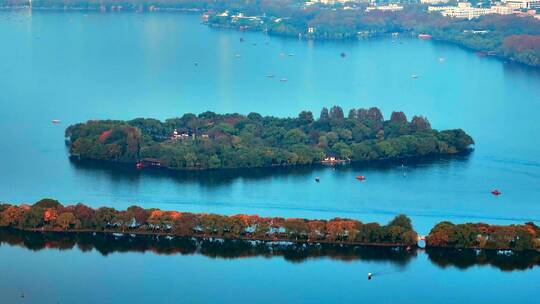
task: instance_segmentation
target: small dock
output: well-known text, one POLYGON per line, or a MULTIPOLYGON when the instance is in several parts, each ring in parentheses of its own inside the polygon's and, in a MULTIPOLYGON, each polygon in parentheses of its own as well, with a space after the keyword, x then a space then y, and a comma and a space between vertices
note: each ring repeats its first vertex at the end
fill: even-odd
POLYGON ((137 169, 141 169, 149 167, 162 167, 162 164, 160 160, 153 158, 142 158, 144 159, 140 159, 136 164, 137 169))

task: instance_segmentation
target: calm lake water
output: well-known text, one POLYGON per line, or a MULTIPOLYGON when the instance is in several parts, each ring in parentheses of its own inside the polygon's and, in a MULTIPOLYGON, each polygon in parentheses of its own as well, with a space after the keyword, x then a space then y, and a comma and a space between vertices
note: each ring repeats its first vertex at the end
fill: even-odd
MULTIPOLYGON (((135 203, 146 207, 229 214, 242 213, 317 218, 346 217, 385 222, 400 212, 412 216, 416 229, 425 234, 437 221, 511 223, 540 220, 540 125, 536 119, 540 110, 540 71, 488 58, 479 58, 473 53, 450 45, 401 37, 394 43, 389 39, 376 39, 357 42, 317 42, 271 37, 258 33, 213 30, 200 24, 199 16, 178 14, 100 13, 0 11, 0 130, 0 201, 20 203, 51 197, 67 202, 85 202, 95 207, 107 204, 121 209, 135 203), (305 109, 318 113, 322 107, 338 104, 345 108, 379 106, 388 117, 393 109, 427 116, 435 128, 463 128, 477 140, 475 152, 465 157, 414 162, 381 165, 332 168, 305 168, 176 173, 149 172, 69 162, 63 135, 65 126, 90 119, 130 119, 143 116, 164 119, 190 112, 255 112, 279 116, 293 116, 305 109), (367 181, 359 184, 353 177, 366 174, 367 181), (495 187, 504 193, 498 198, 489 193, 495 187), (52 119, 62 119, 60 126, 51 124, 52 119), (322 183, 313 182, 318 175, 322 183)), ((177 302, 352 302, 365 301, 395 303, 535 302, 535 283, 540 277, 538 267, 527 270, 502 271, 499 266, 475 264, 466 268, 434 261, 422 251, 403 262, 358 258, 347 260, 321 256, 294 263, 280 256, 216 257, 199 253, 166 255, 151 252, 115 251, 105 256, 95 249, 89 251, 48 249, 33 251, 6 242, 0 246, 0 291, 3 303, 20 303, 177 302), (382 274, 373 281, 366 281, 367 271, 382 274)))
POLYGON ((85 202, 93 206, 110 205, 123 209, 134 203, 147 207, 232 214, 240 213, 328 218, 339 216, 385 222, 399 212, 412 217, 418 230, 426 234, 434 223, 447 219, 455 221, 521 222, 540 219, 540 124, 536 121, 540 108, 540 71, 488 58, 479 58, 473 53, 454 46, 415 39, 378 39, 355 42, 317 42, 266 36, 262 34, 211 29, 201 24, 198 15, 133 13, 33 12, 0 12, 0 128, 3 132, 1 150, 0 200, 18 203, 35 201, 44 197, 58 198, 64 202, 85 202), (358 166, 348 168, 253 170, 230 172, 163 174, 109 169, 75 164, 69 161, 63 135, 67 125, 91 119, 130 119, 138 117, 170 118, 189 112, 199 113, 204 111, 248 113, 252 111, 279 116, 294 116, 305 108, 318 114, 322 107, 337 104, 345 108, 379 106, 388 117, 392 110, 403 110, 411 117, 416 114, 427 115, 435 128, 464 128, 477 142, 474 154, 460 159, 425 162, 420 164, 408 163, 405 178, 400 163, 383 168, 358 166), (495 187, 504 194, 496 198, 489 193, 495 187), (358 183, 354 177, 360 174, 367 176, 366 182, 358 183), (52 125, 51 119, 62 119, 62 125, 52 125), (267 79, 268 74, 275 74, 277 79, 267 79), (321 184, 313 182, 320 175, 321 184), (283 77, 289 80, 285 83, 278 81, 283 77))
POLYGON ((112 242, 110 237, 85 235, 81 236, 65 235, 44 237, 25 233, 7 233, 0 231, 0 258, 1 264, 0 289, 4 303, 257 303, 359 303, 537 303, 535 283, 540 275, 539 256, 534 260, 523 256, 524 263, 513 262, 512 258, 494 254, 477 256, 473 253, 442 254, 438 252, 418 252, 395 251, 383 248, 296 247, 273 245, 273 255, 266 246, 227 241, 159 240, 121 237, 112 242), (367 280, 368 271, 375 275, 371 281, 367 280))

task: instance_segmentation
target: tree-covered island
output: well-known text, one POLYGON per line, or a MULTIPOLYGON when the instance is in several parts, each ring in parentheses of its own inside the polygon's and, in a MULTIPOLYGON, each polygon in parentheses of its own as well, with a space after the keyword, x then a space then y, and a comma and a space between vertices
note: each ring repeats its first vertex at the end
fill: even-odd
POLYGON ((140 167, 156 166, 174 169, 199 169, 244 168, 319 164, 358 161, 390 160, 462 153, 468 151, 474 143, 473 139, 461 129, 438 131, 432 129, 427 119, 416 115, 409 121, 403 112, 392 112, 390 120, 385 120, 379 108, 361 109, 351 109, 346 117, 341 107, 335 106, 330 109, 324 108, 317 120, 310 111, 303 111, 295 118, 279 118, 252 113, 247 115, 206 112, 198 115, 186 114, 179 118, 168 119, 164 122, 154 119, 137 118, 129 121, 95 120, 69 126, 66 130, 71 155, 79 159, 85 159, 136 164, 140 167))

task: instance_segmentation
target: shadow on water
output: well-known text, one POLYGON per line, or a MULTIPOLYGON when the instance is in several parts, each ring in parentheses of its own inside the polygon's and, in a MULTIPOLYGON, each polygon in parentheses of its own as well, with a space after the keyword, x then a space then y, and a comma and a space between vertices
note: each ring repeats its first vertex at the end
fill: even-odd
POLYGON ((480 265, 489 265, 504 271, 525 270, 530 269, 536 266, 540 266, 540 254, 532 251, 516 252, 492 250, 455 249, 427 248, 426 250, 429 260, 438 266, 444 268, 452 266, 461 269, 466 269, 473 266, 480 265))
POLYGON ((417 159, 365 162, 357 162, 349 164, 332 166, 316 165, 262 168, 251 168, 208 170, 172 170, 160 168, 148 168, 141 170, 136 169, 134 165, 104 162, 89 160, 78 160, 70 158, 71 165, 76 170, 92 174, 104 174, 114 181, 136 181, 142 178, 168 179, 180 183, 196 183, 206 187, 217 187, 231 184, 240 179, 252 181, 262 180, 279 177, 305 178, 326 170, 334 170, 338 173, 348 174, 361 171, 366 172, 375 171, 384 173, 404 168, 409 172, 420 169, 424 169, 428 166, 432 167, 466 166, 473 152, 472 151, 461 155, 426 157, 417 159))
POLYGON ((18 246, 35 251, 53 248, 61 250, 71 250, 76 247, 83 252, 95 250, 106 256, 113 253, 136 252, 153 252, 157 254, 172 255, 178 254, 185 255, 199 254, 212 258, 232 259, 248 257, 263 257, 270 258, 276 256, 282 256, 287 262, 300 263, 311 259, 326 258, 343 261, 383 261, 402 266, 408 264, 417 254, 415 250, 410 251, 386 247, 360 246, 346 246, 326 244, 297 244, 285 242, 268 242, 233 240, 154 236, 143 235, 92 233, 31 232, 7 229, 0 229, 0 244, 7 244, 13 246, 18 246))

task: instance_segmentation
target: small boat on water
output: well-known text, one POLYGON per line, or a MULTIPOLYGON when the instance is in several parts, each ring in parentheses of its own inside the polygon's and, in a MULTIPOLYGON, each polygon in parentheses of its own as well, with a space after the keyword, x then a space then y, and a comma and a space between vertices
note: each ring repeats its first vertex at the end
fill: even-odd
POLYGON ((287 82, 288 81, 287 78, 281 78, 280 81, 283 82, 287 82))
POLYGON ((272 74, 270 74, 265 77, 269 78, 273 78, 276 77, 272 74))
POLYGON ((61 120, 57 119, 53 119, 52 122, 54 124, 60 124, 61 122, 61 120))
POLYGON ((318 177, 316 177, 315 180, 317 183, 320 182, 320 178, 318 177))
POLYGON ((419 39, 428 40, 432 39, 432 35, 426 34, 419 34, 418 37, 419 39))
POLYGON ((343 59, 344 58, 346 57, 346 54, 342 52, 340 55, 343 59))
POLYGON ((441 57, 438 58, 439 62, 444 62, 445 60, 445 58, 441 57))
POLYGON ((359 175, 361 176, 357 176, 356 179, 360 181, 363 181, 367 178, 363 175, 359 175))
POLYGON ((292 57, 293 55, 294 57, 294 53, 289 53, 288 56, 292 57))
POLYGON ((413 75, 412 73, 411 78, 415 79, 418 79, 418 75, 414 74, 413 75))
POLYGON ((502 192, 497 189, 495 189, 491 191, 492 194, 496 196, 498 196, 502 194, 502 192))

